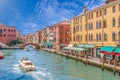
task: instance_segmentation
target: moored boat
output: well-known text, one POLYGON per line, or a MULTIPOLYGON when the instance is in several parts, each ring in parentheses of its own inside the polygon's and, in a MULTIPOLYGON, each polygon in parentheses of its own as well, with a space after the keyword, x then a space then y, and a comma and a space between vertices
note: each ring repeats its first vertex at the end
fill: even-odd
POLYGON ((36 71, 35 66, 30 60, 26 59, 23 59, 19 60, 19 62, 20 66, 24 72, 35 71, 35 69, 36 71))
POLYGON ((4 59, 2 58, 4 57, 2 52, 0 52, 0 59, 4 59))

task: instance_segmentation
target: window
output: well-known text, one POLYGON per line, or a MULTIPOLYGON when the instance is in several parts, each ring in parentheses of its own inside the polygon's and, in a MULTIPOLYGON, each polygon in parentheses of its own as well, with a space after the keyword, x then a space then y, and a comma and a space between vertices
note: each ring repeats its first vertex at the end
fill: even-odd
POLYGON ((101 33, 99 33, 99 37, 98 41, 101 41, 101 33))
POLYGON ((96 39, 98 42, 98 32, 96 35, 96 39))
POLYGON ((80 26, 80 31, 82 31, 82 26, 80 26))
POLYGON ((107 15, 107 9, 104 9, 104 15, 107 15))
POLYGON ((88 29, 91 30, 91 26, 89 22, 88 27, 88 29))
POLYGON ((107 23, 105 19, 103 22, 103 28, 106 28, 107 27, 107 23))
POLYGON ((98 29, 99 25, 98 24, 98 20, 96 23, 96 29, 98 29))
POLYGON ((116 37, 116 35, 114 31, 112 34, 112 41, 115 41, 116 37))
POLYGON ((93 30, 93 23, 91 23, 91 30, 93 30))
POLYGON ((100 16, 102 16, 102 11, 100 11, 100 16))
POLYGON ((90 42, 90 33, 88 37, 89 39, 90 42))
POLYGON ((73 37, 73 41, 75 41, 75 37, 73 37))
POLYGON ((115 6, 112 7, 112 11, 114 14, 115 10, 115 6))
POLYGON ((92 34, 88 35, 90 36, 90 41, 93 41, 93 35, 92 34))
POLYGON ((0 33, 2 33, 2 29, 0 29, 0 33))
POLYGON ((82 40, 82 34, 80 40, 81 42, 82 40))
POLYGON ((2 34, 0 34, 0 37, 2 37, 2 34))
POLYGON ((91 15, 91 19, 93 19, 93 12, 91 15))
POLYGON ((93 34, 91 34, 91 38, 93 42, 93 34))
POLYGON ((85 30, 87 30, 87 24, 85 24, 85 30))
POLYGON ((120 3, 118 7, 119 10, 117 11, 120 11, 120 3))
POLYGON ((10 32, 10 29, 8 29, 8 32, 10 32))
POLYGON ((101 28, 101 19, 99 22, 99 28, 101 28))
POLYGON ((85 40, 87 43, 87 35, 85 35, 85 40))
POLYGON ((96 17, 98 17, 98 12, 96 12, 96 17))
POLYGON ((104 41, 107 41, 107 35, 108 34, 104 33, 104 41))
POLYGON ((6 37, 5 33, 4 36, 5 37, 6 37))
POLYGON ((114 28, 115 26, 115 17, 113 17, 112 24, 114 28))
POLYGON ((60 43, 62 43, 62 39, 60 39, 60 43))
POLYGON ((118 21, 118 25, 120 28, 120 17, 119 15, 118 21))

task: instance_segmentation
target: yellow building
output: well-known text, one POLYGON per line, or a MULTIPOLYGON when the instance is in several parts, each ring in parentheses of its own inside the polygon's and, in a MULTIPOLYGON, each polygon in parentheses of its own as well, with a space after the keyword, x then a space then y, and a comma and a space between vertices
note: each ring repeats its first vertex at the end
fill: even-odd
POLYGON ((71 44, 75 44, 76 45, 81 44, 85 44, 92 45, 91 50, 92 56, 97 57, 99 53, 98 53, 97 49, 98 50, 101 48, 99 47, 106 46, 116 46, 114 47, 120 46, 120 0, 107 0, 107 2, 105 4, 101 6, 88 11, 87 13, 86 11, 86 7, 83 7, 83 13, 75 17, 74 17, 70 20, 71 24, 71 44))

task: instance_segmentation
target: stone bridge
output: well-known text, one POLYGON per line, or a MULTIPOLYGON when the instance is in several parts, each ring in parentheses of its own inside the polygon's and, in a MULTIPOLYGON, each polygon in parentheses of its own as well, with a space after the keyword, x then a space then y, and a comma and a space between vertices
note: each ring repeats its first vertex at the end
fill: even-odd
POLYGON ((21 45, 20 44, 20 48, 24 49, 26 46, 31 45, 35 47, 37 49, 41 48, 40 47, 40 45, 39 44, 31 43, 26 43, 21 45))

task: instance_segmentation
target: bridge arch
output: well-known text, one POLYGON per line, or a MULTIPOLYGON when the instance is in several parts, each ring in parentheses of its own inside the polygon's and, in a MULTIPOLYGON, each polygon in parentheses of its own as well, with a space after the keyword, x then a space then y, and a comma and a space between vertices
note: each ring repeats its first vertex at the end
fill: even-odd
POLYGON ((33 43, 25 43, 27 44, 23 44, 19 47, 23 49, 27 46, 30 45, 31 45, 35 47, 37 49, 41 48, 40 47, 40 45, 33 43))

